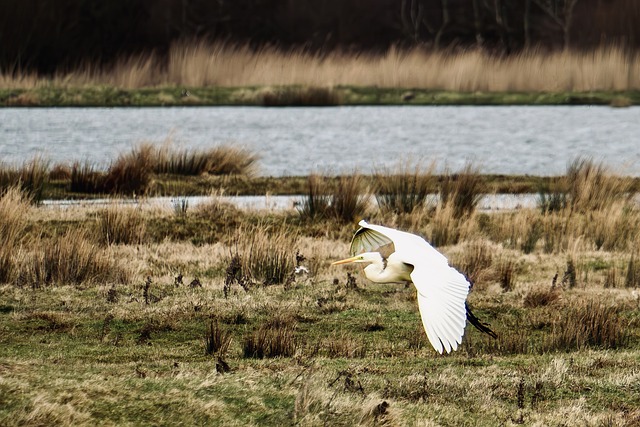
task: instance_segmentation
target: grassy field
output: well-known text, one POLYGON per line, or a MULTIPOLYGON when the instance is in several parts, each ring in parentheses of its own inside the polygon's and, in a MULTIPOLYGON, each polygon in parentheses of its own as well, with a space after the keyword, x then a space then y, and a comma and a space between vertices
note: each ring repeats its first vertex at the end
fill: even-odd
POLYGON ((507 56, 500 56, 479 50, 459 52, 442 51, 428 52, 417 49, 405 51, 394 49, 379 55, 331 53, 315 55, 300 51, 284 51, 266 48, 255 50, 243 47, 194 43, 173 45, 166 59, 150 54, 124 58, 108 70, 92 65, 73 70, 61 70, 53 75, 43 76, 10 69, 0 73, 0 106, 144 106, 185 105, 263 105, 267 106, 312 105, 510 105, 609 104, 622 107, 640 103, 640 61, 638 55, 617 47, 604 47, 591 51, 571 51, 551 52, 532 50, 507 56))
POLYGON ((241 211, 217 199, 199 207, 163 210, 147 206, 73 207, 36 207, 17 189, 4 190, 0 205, 0 425, 158 425, 179 424, 244 425, 440 425, 448 426, 545 425, 633 426, 639 423, 640 266, 637 257, 640 221, 631 181, 611 176, 602 165, 576 159, 555 191, 544 193, 537 208, 487 214, 475 211, 480 185, 471 167, 437 184, 438 200, 422 195, 433 177, 407 171, 387 179, 384 192, 376 193, 379 208, 360 203, 362 177, 343 177, 339 188, 311 177, 302 207, 282 212, 241 211), (413 288, 404 284, 369 284, 357 267, 330 267, 330 262, 348 255, 348 242, 360 218, 422 234, 475 282, 469 301, 475 313, 499 334, 496 341, 468 327, 460 350, 440 357, 429 345, 421 325, 413 288), (303 265, 309 272, 294 272, 303 265))

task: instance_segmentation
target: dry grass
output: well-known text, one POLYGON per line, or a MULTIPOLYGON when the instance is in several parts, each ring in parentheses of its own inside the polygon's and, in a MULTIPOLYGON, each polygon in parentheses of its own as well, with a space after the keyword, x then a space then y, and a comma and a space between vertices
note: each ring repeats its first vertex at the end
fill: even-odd
POLYGON ((276 314, 262 325, 255 331, 245 336, 243 344, 243 351, 244 357, 255 358, 291 357, 296 353, 297 343, 295 337, 296 322, 289 316, 276 314))
POLYGON ((160 174, 169 174, 195 176, 204 174, 217 175, 242 175, 251 176, 255 171, 257 156, 245 149, 228 145, 222 145, 208 149, 201 150, 191 149, 175 149, 170 139, 167 139, 164 144, 157 148, 153 148, 150 144, 142 144, 153 152, 153 172, 160 174))
POLYGON ((549 342, 546 344, 550 351, 561 351, 576 350, 588 348, 595 348, 614 349, 626 346, 629 341, 628 324, 619 316, 617 307, 607 306, 594 301, 585 301, 567 308, 553 326, 549 342))
POLYGON ((482 185, 482 177, 479 172, 479 169, 469 163, 459 172, 453 174, 448 172, 444 175, 443 179, 439 184, 439 194, 440 198, 439 203, 445 205, 452 204, 454 218, 460 218, 473 212, 476 208, 482 197, 481 191, 482 185))
MULTIPOLYGON (((547 92, 611 90, 619 91, 640 89, 640 60, 637 55, 628 53, 622 48, 607 46, 591 51, 566 51, 552 52, 532 50, 507 56, 497 56, 478 50, 455 53, 444 51, 429 52, 419 49, 407 51, 392 49, 381 55, 363 55, 353 56, 335 52, 322 55, 315 55, 299 51, 280 51, 274 48, 255 49, 220 45, 211 45, 202 42, 174 44, 170 49, 168 60, 164 65, 156 56, 146 54, 121 61, 112 70, 101 70, 91 66, 68 73, 59 73, 51 79, 30 75, 0 74, 0 88, 30 88, 49 85, 65 87, 103 84, 126 88, 136 88, 163 85, 173 85, 190 87, 207 86, 247 86, 298 85, 320 87, 343 85, 438 89, 452 91, 514 92, 519 91, 547 92)), ((321 98, 334 102, 329 91, 321 98)), ((276 104, 279 96, 273 96, 276 104)))
POLYGON ((154 159, 153 156, 153 147, 146 144, 142 144, 125 154, 121 154, 117 160, 111 164, 104 179, 104 191, 111 194, 120 194, 132 196, 143 195, 146 193, 151 183, 152 177, 151 173, 154 159))
POLYGON ((343 223, 350 223, 363 217, 368 207, 369 193, 364 187, 364 179, 357 173, 350 175, 341 176, 335 186, 330 185, 326 176, 311 174, 308 178, 307 193, 297 209, 302 218, 309 220, 331 219, 343 223))
POLYGON ((604 164, 596 162, 588 158, 577 158, 569 164, 565 177, 569 205, 574 210, 583 211, 597 211, 621 202, 627 202, 632 195, 630 191, 633 183, 631 179, 612 175, 604 164))
POLYGON ((77 285, 101 283, 126 283, 130 277, 129 271, 111 258, 109 253, 100 248, 91 242, 85 230, 71 230, 67 234, 48 239, 42 240, 30 245, 37 248, 26 255, 20 263, 15 281, 21 283, 36 287, 48 285, 77 285))
POLYGON ((500 335, 496 341, 468 327, 459 351, 439 357, 430 346, 421 324, 413 288, 400 284, 373 284, 366 281, 359 266, 329 267, 331 261, 347 255, 349 238, 357 227, 328 219, 301 221, 296 212, 241 212, 217 201, 184 213, 115 207, 108 235, 146 223, 148 238, 139 241, 137 232, 108 247, 96 244, 96 222, 109 213, 100 207, 56 208, 30 206, 20 191, 13 188, 0 199, 0 254, 9 252, 10 276, 0 287, 0 315, 5 333, 0 334, 0 424, 153 423, 285 425, 295 416, 299 425, 416 424, 459 425, 462 421, 476 425, 512 424, 553 425, 634 425, 638 421, 637 402, 638 287, 637 236, 640 212, 624 198, 609 206, 591 202, 582 209, 518 209, 514 211, 455 215, 452 203, 407 214, 381 213, 378 222, 439 238, 441 252, 477 282, 468 299, 475 313, 500 335), (312 274, 292 275, 299 263, 311 268, 312 274), (205 242, 190 240, 215 229, 205 242), (246 290, 235 286, 237 279, 245 280, 246 290), (298 250, 308 258, 296 259, 298 250))
POLYGON ((434 202, 431 197, 435 191, 433 172, 435 168, 434 162, 426 168, 421 164, 408 162, 399 166, 394 170, 390 170, 378 171, 375 175, 376 188, 375 193, 376 200, 382 212, 405 213, 413 213, 414 211, 431 207, 434 202))
POLYGON ((7 188, 17 186, 31 198, 35 202, 39 202, 42 198, 44 188, 49 178, 49 162, 45 159, 38 156, 20 166, 13 166, 0 164, 0 193, 4 192, 7 188))
POLYGON ((246 284, 252 283, 266 285, 285 284, 289 281, 294 280, 294 272, 296 265, 296 235, 281 228, 270 229, 266 227, 258 226, 239 230, 235 233, 233 254, 229 261, 229 265, 237 262, 237 267, 234 271, 234 277, 240 278, 240 281, 246 284))
POLYGON ((27 222, 26 216, 30 208, 28 200, 18 188, 13 187, 7 189, 0 197, 0 283, 6 283, 14 276, 15 264, 15 258, 19 245, 20 241, 23 237, 27 222))
POLYGON ((138 208, 122 206, 116 203, 111 205, 98 214, 97 227, 97 234, 99 242, 106 245, 117 244, 124 244, 133 245, 143 243, 146 231, 146 226, 143 214, 138 208))

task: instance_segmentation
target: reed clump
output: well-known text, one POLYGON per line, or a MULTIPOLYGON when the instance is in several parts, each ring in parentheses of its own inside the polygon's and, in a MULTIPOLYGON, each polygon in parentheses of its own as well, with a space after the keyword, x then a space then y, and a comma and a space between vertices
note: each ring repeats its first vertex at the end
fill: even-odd
POLYGON ((82 162, 77 161, 72 164, 69 185, 69 190, 74 193, 85 193, 89 194, 102 193, 105 191, 105 176, 104 172, 98 170, 96 166, 88 161, 82 162))
MULTIPOLYGON (((252 176, 256 169, 257 155, 243 148, 224 145, 202 150, 190 149, 174 149, 169 138, 164 144, 158 147, 150 143, 141 143, 129 152, 122 154, 104 170, 100 170, 94 163, 75 161, 68 170, 69 190, 74 193, 99 194, 113 194, 133 196, 146 195, 153 188, 154 177, 159 174, 190 176, 208 175, 235 175, 252 176)), ((66 175, 66 170, 58 168, 58 174, 63 180, 66 175)))
POLYGON ((220 324, 217 320, 211 320, 205 339, 205 353, 208 355, 216 355, 220 357, 224 357, 228 351, 232 341, 232 336, 230 332, 222 326, 220 324))
POLYGON ((579 157, 572 161, 568 166, 564 177, 569 205, 572 210, 581 212, 602 210, 619 202, 626 202, 631 197, 632 179, 613 176, 604 164, 596 162, 589 158, 579 157))
POLYGON ((130 277, 129 270, 116 261, 104 250, 92 243, 85 230, 79 229, 73 229, 65 234, 46 239, 29 242, 33 249, 27 253, 19 265, 19 269, 16 273, 16 282, 36 287, 41 287, 47 285, 72 285, 118 283, 126 283, 130 277))
POLYGON ((257 359, 280 357, 291 357, 295 355, 298 345, 295 335, 297 325, 294 319, 288 315, 277 314, 268 319, 255 331, 246 335, 243 342, 243 355, 247 358, 259 358, 257 359))
POLYGON ((285 229, 269 229, 265 227, 257 226, 256 227, 242 228, 236 232, 234 253, 230 260, 237 259, 240 269, 238 274, 255 283, 267 285, 285 284, 288 280, 293 280, 296 263, 296 251, 297 239, 295 234, 285 229))
POLYGON ((24 236, 25 231, 27 224, 26 216, 30 209, 29 200, 19 188, 15 187, 10 187, 0 194, 0 283, 7 283, 14 277, 16 266, 16 255, 19 249, 21 240, 24 236))
POLYGON ((111 164, 104 178, 104 191, 111 194, 138 195, 144 195, 148 190, 152 180, 153 149, 150 145, 142 144, 125 154, 121 154, 115 162, 111 164))
POLYGON ((96 226, 98 239, 99 242, 106 245, 121 244, 129 245, 142 243, 146 235, 146 223, 143 214, 139 208, 131 207, 126 207, 116 203, 98 213, 98 217, 96 226))
POLYGON ((335 185, 330 185, 327 177, 315 174, 311 174, 308 178, 307 194, 297 208, 298 212, 302 218, 311 220, 328 219, 336 220, 340 223, 350 223, 363 217, 368 208, 369 194, 364 187, 364 180, 359 173, 340 176, 335 185))
POLYGON ((482 188, 483 180, 478 169, 469 163, 460 171, 454 174, 447 172, 439 184, 439 203, 446 205, 450 203, 453 209, 452 212, 455 218, 460 218, 473 212, 476 208, 482 197, 482 188))
POLYGON ((25 162, 22 166, 8 165, 0 164, 0 194, 11 187, 19 187, 32 201, 37 203, 42 200, 45 187, 49 179, 49 161, 39 156, 35 156, 32 160, 25 162))
POLYGON ((206 149, 174 149, 169 139, 166 143, 157 148, 151 148, 150 144, 143 144, 153 152, 153 172, 157 174, 169 174, 191 176, 196 176, 204 174, 217 175, 240 175, 251 176, 255 171, 257 155, 244 148, 227 145, 222 145, 206 149))
POLYGON ((375 197, 378 205, 383 212, 401 213, 410 214, 417 210, 433 207, 435 189, 433 172, 435 168, 435 163, 426 168, 420 163, 413 164, 408 162, 399 166, 394 170, 385 170, 376 172, 375 177, 375 197))

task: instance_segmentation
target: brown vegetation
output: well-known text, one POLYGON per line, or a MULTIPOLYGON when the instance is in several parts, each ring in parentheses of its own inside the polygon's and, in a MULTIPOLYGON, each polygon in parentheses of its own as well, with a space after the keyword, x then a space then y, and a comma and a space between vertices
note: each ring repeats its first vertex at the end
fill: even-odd
MULTIPOLYGON (((167 65, 159 58, 145 55, 145 66, 140 66, 140 60, 132 60, 112 70, 104 70, 94 67, 79 68, 71 72, 62 71, 51 77, 33 75, 29 77, 0 71, 0 88, 32 88, 51 86, 67 88, 103 85, 132 89, 161 86, 197 87, 204 86, 234 87, 243 86, 280 86, 297 85, 319 88, 341 85, 392 88, 423 88, 436 90, 470 92, 572 92, 637 90, 640 86, 640 60, 637 55, 619 47, 603 47, 588 51, 571 50, 551 53, 541 50, 527 50, 507 56, 497 56, 484 50, 470 50, 453 52, 393 49, 381 54, 351 55, 329 53, 318 55, 301 50, 286 52, 271 48, 253 49, 249 48, 198 43, 191 45, 172 45, 167 65)), ((329 89, 275 89, 260 92, 261 103, 307 102, 317 105, 332 105, 339 102, 329 89)))

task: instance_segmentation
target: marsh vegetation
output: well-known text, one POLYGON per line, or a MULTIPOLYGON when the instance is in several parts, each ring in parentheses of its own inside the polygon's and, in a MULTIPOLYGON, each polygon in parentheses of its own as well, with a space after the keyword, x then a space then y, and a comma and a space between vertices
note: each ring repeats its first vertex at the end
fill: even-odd
POLYGON ((640 420, 637 369, 638 347, 640 341, 638 249, 640 213, 627 179, 612 175, 605 167, 584 158, 572 162, 552 193, 543 191, 538 208, 480 214, 474 207, 478 197, 477 172, 470 167, 440 178, 428 167, 412 165, 384 174, 383 185, 374 185, 355 174, 336 187, 321 177, 309 177, 308 205, 281 212, 241 211, 216 198, 201 206, 162 210, 145 206, 39 207, 30 202, 28 189, 11 186, 0 197, 0 421, 3 425, 188 423, 286 425, 402 425, 418 423, 449 425, 541 424, 634 425, 640 420), (402 284, 369 284, 357 268, 329 268, 330 262, 344 256, 359 216, 426 236, 475 282, 469 304, 500 335, 496 341, 469 328, 459 351, 440 357, 429 346, 421 326, 413 289, 402 284), (438 197, 401 195, 401 191, 417 192, 424 181, 435 186, 438 197), (389 202, 378 207, 360 203, 367 192, 389 202))
POLYGON ((32 72, 0 71, 0 103, 7 106, 104 105, 301 105, 305 106, 411 104, 478 104, 482 105, 521 104, 609 104, 620 107, 637 104, 640 85, 640 60, 637 53, 612 45, 587 51, 569 50, 554 52, 531 49, 505 56, 482 50, 449 51, 413 49, 392 49, 383 53, 368 53, 349 55, 339 52, 314 53, 303 50, 286 51, 267 47, 261 49, 199 42, 172 45, 167 56, 143 54, 123 60, 110 67, 91 65, 70 70, 62 69, 52 74, 32 72))

